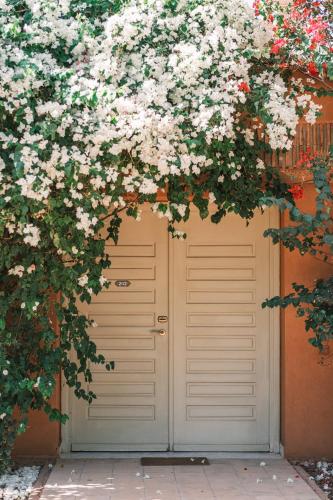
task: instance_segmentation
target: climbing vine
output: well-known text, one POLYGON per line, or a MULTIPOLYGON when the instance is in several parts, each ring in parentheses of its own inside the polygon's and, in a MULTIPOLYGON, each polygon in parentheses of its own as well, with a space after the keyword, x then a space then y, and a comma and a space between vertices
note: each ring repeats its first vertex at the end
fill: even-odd
MULTIPOLYGON (((297 251, 303 256, 308 254, 332 265, 333 249, 333 230, 332 207, 333 202, 332 181, 332 157, 325 159, 316 158, 312 159, 310 169, 317 194, 316 199, 316 205, 314 213, 308 213, 284 199, 268 198, 266 204, 276 206, 283 212, 287 212, 292 224, 279 229, 275 228, 266 231, 264 236, 272 238, 273 243, 280 243, 290 251, 297 251)), ((293 283, 293 292, 284 297, 276 296, 266 301, 262 306, 267 307, 280 307, 284 308, 291 306, 295 308, 299 317, 304 317, 306 331, 310 333, 309 342, 322 351, 325 343, 333 338, 333 277, 330 273, 325 279, 317 279, 312 287, 304 284, 293 283)))

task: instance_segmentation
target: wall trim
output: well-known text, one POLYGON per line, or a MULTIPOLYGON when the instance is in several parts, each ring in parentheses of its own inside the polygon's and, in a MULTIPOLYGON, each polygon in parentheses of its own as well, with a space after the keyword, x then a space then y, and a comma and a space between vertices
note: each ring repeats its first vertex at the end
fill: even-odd
MULTIPOLYGON (((280 442, 280 308, 269 309, 269 318, 270 326, 269 330, 270 340, 269 364, 270 370, 270 433, 270 451, 274 453, 279 453, 281 449, 280 442)), ((275 246, 270 238, 269 265, 270 270, 269 283, 269 288, 270 298, 280 294, 280 283, 281 279, 280 266, 280 247, 277 243, 275 246)), ((270 227, 280 227, 280 214, 278 208, 269 208, 269 223, 270 227)))
POLYGON ((61 389, 61 411, 69 416, 69 420, 64 424, 61 425, 61 435, 60 450, 60 454, 67 453, 71 452, 72 432, 72 424, 71 403, 70 392, 71 390, 65 382, 63 373, 61 373, 61 381, 60 385, 61 389))

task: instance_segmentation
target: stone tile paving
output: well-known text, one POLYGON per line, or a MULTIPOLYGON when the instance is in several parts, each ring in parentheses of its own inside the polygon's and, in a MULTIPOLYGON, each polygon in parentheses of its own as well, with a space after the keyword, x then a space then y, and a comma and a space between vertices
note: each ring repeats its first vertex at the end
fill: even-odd
POLYGON ((211 466, 171 466, 141 467, 139 459, 86 459, 68 460, 63 459, 57 462, 45 486, 40 500, 150 500, 275 500, 279 499, 296 500, 318 500, 318 496, 287 461, 282 459, 265 460, 265 465, 258 460, 246 459, 211 460, 211 466))

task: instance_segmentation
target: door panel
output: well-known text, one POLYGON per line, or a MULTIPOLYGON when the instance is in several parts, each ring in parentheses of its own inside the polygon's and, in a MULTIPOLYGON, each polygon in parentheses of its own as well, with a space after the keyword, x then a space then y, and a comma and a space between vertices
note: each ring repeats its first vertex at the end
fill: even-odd
POLYGON ((161 336, 152 330, 158 330, 157 315, 168 315, 168 236, 166 223, 160 220, 147 209, 143 211, 142 221, 138 222, 128 218, 124 220, 120 233, 119 244, 108 248, 112 263, 111 267, 105 274, 111 282, 111 286, 94 298, 91 305, 80 306, 82 310, 97 322, 98 326, 89 332, 101 353, 109 360, 115 360, 115 371, 107 372, 103 366, 92 366, 93 382, 90 387, 97 395, 97 399, 89 406, 83 401, 72 400, 73 437, 72 450, 166 450, 169 444, 168 427, 168 336, 161 336), (116 287, 116 280, 130 280, 130 287, 116 287))
POLYGON ((180 450, 192 449, 241 450, 269 450, 269 311, 261 309, 261 303, 269 294, 269 241, 261 236, 269 223, 267 211, 264 215, 258 214, 247 228, 245 222, 235 215, 229 215, 217 226, 208 220, 202 221, 195 212, 182 228, 187 234, 187 239, 173 242, 173 266, 172 270, 174 294, 173 315, 174 343, 174 377, 177 382, 174 388, 174 448, 180 450))
POLYGON ((165 450, 169 448, 177 450, 269 450, 269 342, 270 336, 269 311, 260 307, 270 291, 270 243, 261 235, 269 225, 269 213, 257 214, 249 226, 236 215, 228 215, 218 226, 203 220, 193 211, 190 221, 182 225, 188 236, 184 241, 169 238, 165 221, 160 220, 145 207, 141 223, 125 218, 121 229, 119 245, 109 247, 112 264, 106 274, 112 285, 82 309, 99 325, 90 332, 99 352, 116 363, 114 372, 107 372, 102 366, 92 366, 93 382, 90 387, 99 397, 90 407, 83 401, 72 400, 73 450, 165 450), (158 323, 158 316, 170 316, 172 320, 170 332, 168 322, 158 323), (170 364, 168 358, 169 334, 173 338, 170 364), (118 281, 130 280, 130 287, 116 287, 118 281), (173 401, 173 410, 169 417, 168 400, 173 401), (168 334, 160 337, 158 329, 165 329, 168 334), (175 383, 169 392, 169 376, 175 383), (173 429, 173 436, 169 437, 168 428, 173 429), (172 298, 169 312, 168 295, 172 298), (169 248, 171 256, 169 271, 169 248))

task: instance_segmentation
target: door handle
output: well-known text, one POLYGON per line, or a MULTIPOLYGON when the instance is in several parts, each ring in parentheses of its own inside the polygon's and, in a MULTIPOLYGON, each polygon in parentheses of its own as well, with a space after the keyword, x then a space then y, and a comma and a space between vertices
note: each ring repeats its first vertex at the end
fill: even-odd
POLYGON ((158 333, 161 336, 165 336, 167 333, 168 332, 164 329, 156 329, 151 331, 154 333, 158 333))

